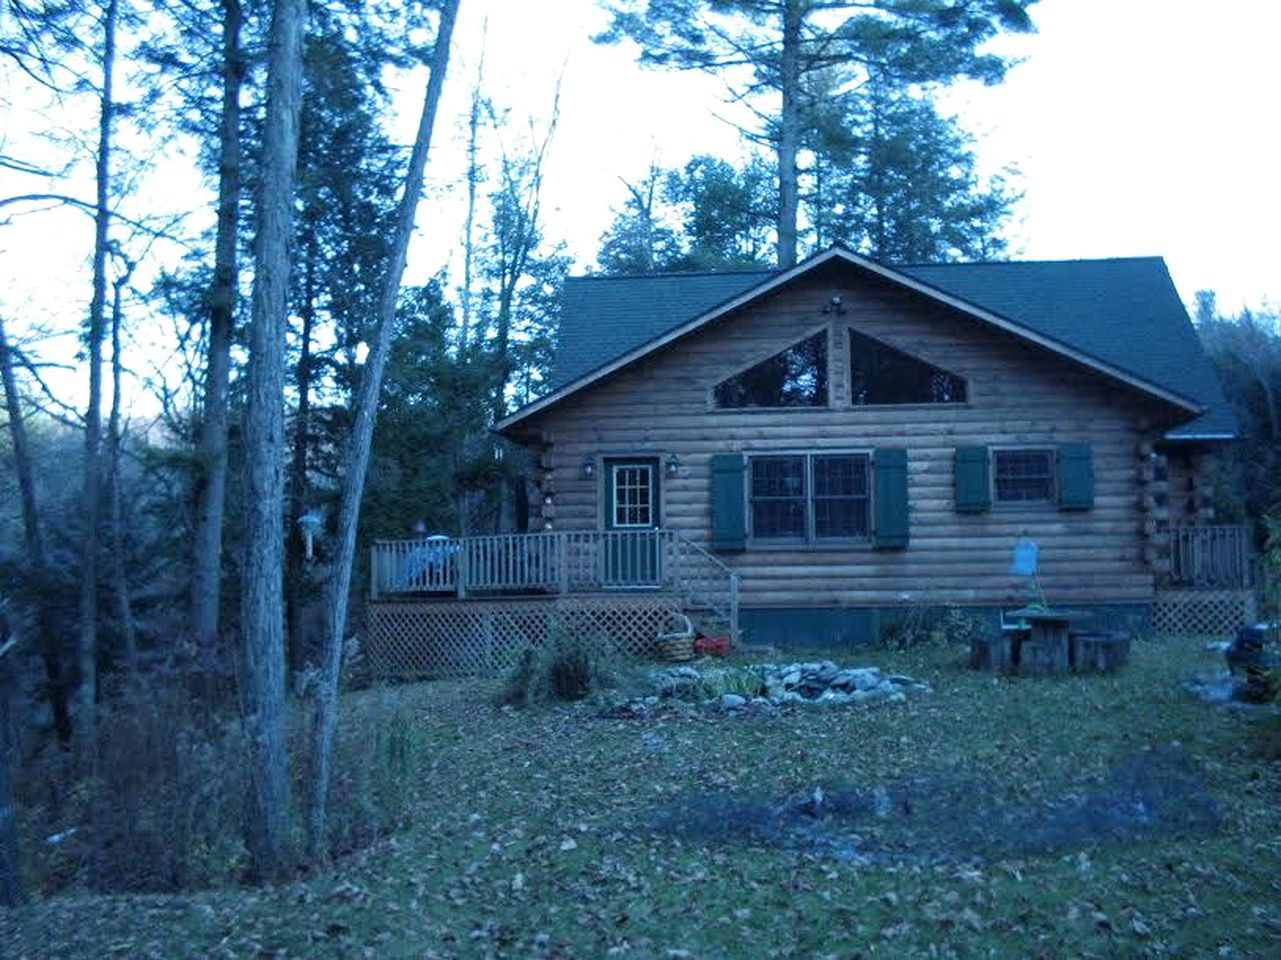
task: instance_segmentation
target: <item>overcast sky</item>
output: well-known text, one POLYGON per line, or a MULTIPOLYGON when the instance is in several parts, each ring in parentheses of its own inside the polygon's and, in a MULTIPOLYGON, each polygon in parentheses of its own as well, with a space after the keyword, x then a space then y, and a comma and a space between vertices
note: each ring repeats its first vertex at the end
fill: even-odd
MULTIPOLYGON (((1276 102, 1281 92, 1281 5, 1265 0, 1221 0, 1213 5, 1182 0, 1043 0, 1032 8, 1039 33, 1002 40, 998 49, 1022 59, 1001 87, 959 87, 945 101, 976 136, 984 170, 1019 167, 1024 195, 1011 228, 1012 252, 1023 260, 1163 254, 1185 303, 1201 288, 1215 289, 1225 309, 1281 300, 1281 178, 1281 139, 1276 102)), ((730 157, 739 151, 737 134, 715 116, 724 110, 722 84, 706 75, 641 70, 630 46, 600 47, 589 40, 607 21, 594 0, 463 0, 429 176, 429 201, 419 209, 419 236, 411 252, 409 281, 433 276, 457 254, 462 208, 461 122, 487 23, 485 86, 492 99, 511 110, 512 124, 502 135, 513 143, 528 126, 545 124, 558 76, 563 73, 560 125, 548 160, 545 199, 546 236, 565 241, 583 269, 591 264, 599 239, 626 194, 619 178, 637 181, 653 160, 674 167, 700 151, 730 157)), ((68 329, 84 314, 92 224, 83 214, 56 212, 18 218, 0 228, 0 309, 15 328, 34 318, 68 329)), ((145 178, 135 208, 188 206, 211 218, 212 200, 200 191, 190 157, 173 156, 145 178)), ((34 101, 0 99, 0 142, 4 151, 48 161, 48 147, 30 147, 30 134, 51 122, 34 101)), ((0 197, 46 188, 92 197, 92 184, 85 180, 40 184, 0 171, 0 197)), ((403 141, 412 136, 421 97, 421 77, 405 79, 395 131, 403 141)), ((159 347, 164 336, 140 330, 138 342, 159 347)))
MULTIPOLYGON (((1199 289, 1216 288, 1225 307, 1281 298, 1281 177, 1281 128, 1276 102, 1281 93, 1281 5, 1265 0, 1224 0, 1212 5, 1184 0, 1042 0, 1031 9, 1039 32, 1003 40, 999 49, 1023 59, 1001 87, 964 86, 946 101, 976 136, 982 166, 989 171, 1017 165, 1024 196, 1011 230, 1015 255, 1026 260, 1163 254, 1185 301, 1199 289)), ((546 5, 522 0, 463 0, 455 64, 473 69, 483 23, 488 20, 486 82, 494 97, 522 115, 546 115, 556 75, 564 68, 561 120, 548 171, 548 234, 564 238, 583 264, 590 263, 601 234, 624 197, 619 178, 640 179, 655 153, 663 165, 676 166, 696 152, 731 154, 739 150, 735 132, 716 119, 724 87, 706 76, 642 70, 635 65, 633 47, 596 47, 589 40, 607 21, 593 0, 557 0, 546 5)), ((469 81, 461 70, 452 77, 453 112, 460 113, 469 81)), ((436 173, 450 180, 460 169, 442 157, 436 173)))

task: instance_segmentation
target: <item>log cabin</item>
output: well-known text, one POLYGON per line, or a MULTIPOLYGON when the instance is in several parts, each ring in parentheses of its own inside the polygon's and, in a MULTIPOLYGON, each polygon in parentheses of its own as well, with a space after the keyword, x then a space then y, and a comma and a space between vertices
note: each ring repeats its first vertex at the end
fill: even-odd
MULTIPOLYGON (((1048 602, 1131 624, 1150 623, 1164 587, 1242 591, 1247 575, 1245 531, 1212 524, 1206 458, 1236 435, 1234 418, 1161 258, 888 266, 836 245, 787 270, 574 278, 565 287, 553 380, 540 398, 507 416, 495 428, 533 453, 533 522, 522 543, 461 544, 436 585, 463 595, 525 592, 612 594, 620 600, 669 591, 688 607, 717 612, 728 631, 759 641, 830 646, 865 641, 906 608, 954 606, 992 613, 1028 600, 1029 579, 1010 568, 1016 543, 1037 544, 1039 587, 1048 602)), ((372 588, 384 596, 398 560, 385 543, 372 588)))

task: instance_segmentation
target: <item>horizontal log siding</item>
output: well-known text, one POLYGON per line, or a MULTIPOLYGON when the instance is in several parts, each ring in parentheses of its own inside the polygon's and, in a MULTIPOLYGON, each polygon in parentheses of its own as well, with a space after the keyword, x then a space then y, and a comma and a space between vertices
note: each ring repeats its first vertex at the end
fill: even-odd
POLYGON ((894 605, 907 596, 920 601, 966 604, 1002 604, 1026 598, 1026 584, 1008 574, 1013 544, 1024 532, 1039 542, 1043 588, 1053 604, 1148 602, 1153 594, 1153 574, 1143 563, 1137 445, 1156 436, 1169 411, 1095 373, 951 311, 877 283, 833 285, 813 280, 697 332, 544 414, 533 425, 551 445, 558 529, 593 529, 601 524, 601 477, 584 481, 579 473, 584 458, 640 453, 681 458, 680 476, 662 478, 662 524, 706 544, 710 525, 710 454, 721 452, 765 452, 907 447, 912 543, 903 551, 872 551, 870 547, 801 549, 758 546, 722 556, 742 574, 742 602, 746 607, 894 605), (984 515, 960 515, 954 512, 952 454, 957 445, 1051 444, 1086 441, 1092 445, 1096 480, 1093 510, 1063 514, 1054 507, 993 509, 984 515), (718 381, 794 342, 825 322, 832 322, 830 408, 776 411, 722 411, 711 408, 708 390, 718 381), (960 406, 848 407, 847 325, 914 354, 969 380, 969 403, 960 406), (820 312, 833 294, 841 294, 847 313, 837 318, 820 312))

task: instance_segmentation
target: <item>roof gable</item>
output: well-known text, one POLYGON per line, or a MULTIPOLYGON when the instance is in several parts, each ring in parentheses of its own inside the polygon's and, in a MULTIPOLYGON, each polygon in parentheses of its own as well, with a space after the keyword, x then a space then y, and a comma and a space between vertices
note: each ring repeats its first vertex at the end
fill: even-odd
POLYGON ((1161 258, 959 264, 887 267, 835 246, 786 271, 773 271, 572 278, 566 281, 555 370, 548 393, 497 425, 506 428, 681 336, 826 264, 840 263, 869 272, 1008 331, 1200 415, 1169 433, 1173 439, 1226 438, 1235 434, 1235 422, 1161 258))

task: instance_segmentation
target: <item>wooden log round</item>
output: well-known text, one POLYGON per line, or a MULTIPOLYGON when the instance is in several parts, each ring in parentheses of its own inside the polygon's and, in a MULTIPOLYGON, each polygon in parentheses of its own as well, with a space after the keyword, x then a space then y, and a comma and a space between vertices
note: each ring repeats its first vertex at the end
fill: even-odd
POLYGON ((1058 661, 1057 652, 1060 645, 1038 641, 1027 640, 1020 644, 1019 652, 1018 671, 1021 676, 1045 676, 1056 672, 1058 661))
POLYGON ((1003 672, 1009 669, 1011 657, 1009 638, 1003 634, 971 637, 970 668, 988 672, 1003 672))
POLYGON ((1075 670, 1084 673, 1097 672, 1101 673, 1112 672, 1129 662, 1130 640, 1129 635, 1118 634, 1078 633, 1074 638, 1075 654, 1075 670))

